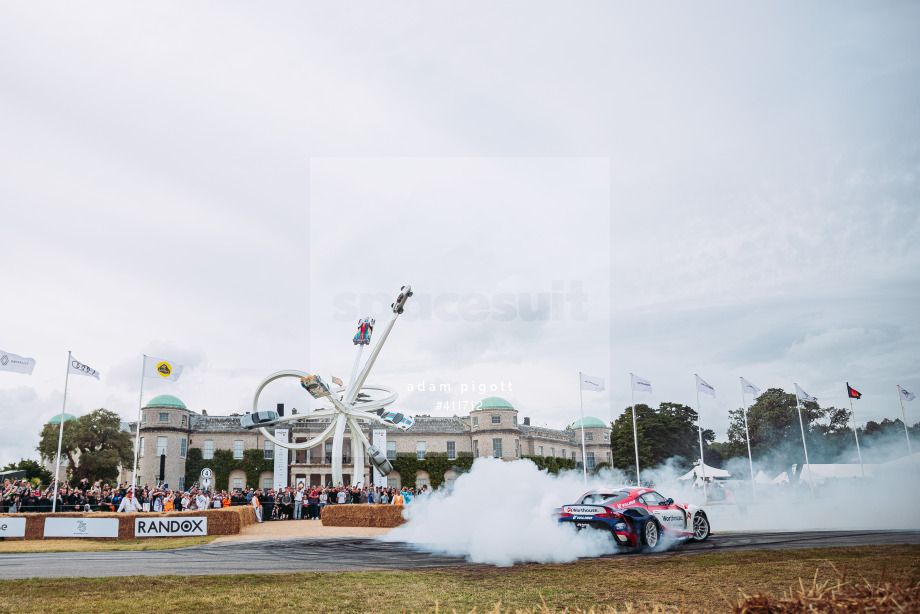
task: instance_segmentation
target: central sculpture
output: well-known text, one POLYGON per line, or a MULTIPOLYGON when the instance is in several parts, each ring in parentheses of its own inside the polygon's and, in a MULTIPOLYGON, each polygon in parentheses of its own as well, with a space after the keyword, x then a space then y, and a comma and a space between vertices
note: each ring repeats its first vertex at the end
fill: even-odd
POLYGON ((333 377, 334 387, 330 387, 320 376, 294 370, 276 372, 265 378, 258 387, 253 398, 252 412, 240 418, 241 425, 248 429, 257 429, 278 447, 293 450, 306 450, 320 445, 332 436, 332 480, 335 485, 343 483, 342 462, 343 439, 346 427, 350 429, 352 440, 352 455, 354 463, 354 484, 362 480, 364 465, 364 451, 366 447, 370 463, 385 476, 393 470, 384 453, 369 442, 361 429, 361 421, 375 422, 407 430, 414 424, 414 419, 397 412, 387 412, 384 408, 396 400, 399 394, 391 388, 380 385, 365 385, 368 376, 389 334, 412 292, 410 285, 402 287, 392 307, 393 315, 360 372, 358 370, 364 347, 369 345, 375 320, 367 318, 358 321, 358 331, 353 340, 358 349, 348 385, 333 377), (280 417, 276 411, 258 411, 258 402, 263 389, 271 382, 286 377, 297 377, 313 398, 327 403, 307 414, 280 417), (315 438, 301 443, 293 443, 280 440, 268 431, 267 427, 306 418, 318 418, 331 417, 330 425, 315 438))

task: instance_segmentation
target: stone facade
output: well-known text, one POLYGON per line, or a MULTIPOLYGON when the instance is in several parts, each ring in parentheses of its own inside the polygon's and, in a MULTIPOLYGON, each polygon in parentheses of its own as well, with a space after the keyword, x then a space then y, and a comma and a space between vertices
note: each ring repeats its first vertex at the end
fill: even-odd
MULTIPOLYGON (((175 397, 160 395, 142 409, 141 444, 142 451, 138 463, 138 479, 141 484, 167 483, 174 487, 185 488, 185 463, 188 449, 199 448, 207 459, 209 450, 230 450, 263 449, 268 459, 277 453, 289 453, 289 483, 324 484, 331 482, 331 439, 311 450, 289 451, 278 450, 257 431, 240 428, 239 416, 208 416, 189 410, 175 397), (161 476, 158 445, 165 443, 165 475, 161 476)), ((531 426, 528 419, 519 420, 519 412, 502 398, 490 397, 480 402, 468 416, 437 417, 417 416, 414 426, 407 432, 387 427, 388 456, 405 453, 419 454, 442 453, 480 457, 496 456, 509 461, 528 455, 551 456, 582 461, 580 421, 565 430, 531 426)), ((610 460, 610 428, 598 420, 586 418, 585 441, 589 468, 610 460)), ((304 418, 281 425, 291 430, 292 441, 306 441, 314 438, 328 426, 330 420, 304 418)), ((365 461, 363 475, 354 478, 351 439, 347 430, 343 448, 343 472, 346 483, 367 483, 370 478, 370 465, 365 461)), ((236 471, 230 475, 230 487, 260 488, 273 478, 272 472, 263 472, 258 484, 247 484, 243 471, 236 471)), ((380 425, 365 425, 364 434, 371 440, 371 431, 380 425)), ((400 475, 390 474, 390 483, 400 487, 400 475)))

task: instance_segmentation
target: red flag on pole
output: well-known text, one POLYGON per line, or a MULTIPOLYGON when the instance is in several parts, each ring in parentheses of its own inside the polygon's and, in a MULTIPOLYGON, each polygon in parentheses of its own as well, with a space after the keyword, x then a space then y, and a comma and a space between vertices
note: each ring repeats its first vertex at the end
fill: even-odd
POLYGON ((860 399, 861 397, 861 393, 852 388, 847 382, 847 386, 848 396, 849 398, 853 398, 860 399))

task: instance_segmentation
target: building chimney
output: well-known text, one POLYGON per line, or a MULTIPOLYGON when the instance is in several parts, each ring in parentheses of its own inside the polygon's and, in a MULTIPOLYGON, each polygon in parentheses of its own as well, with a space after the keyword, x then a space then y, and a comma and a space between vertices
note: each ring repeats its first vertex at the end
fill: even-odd
POLYGON ((282 403, 278 403, 277 406, 277 412, 280 418, 284 416, 284 404, 282 403))
POLYGON ((529 426, 530 424, 530 418, 528 417, 524 417, 523 420, 523 425, 525 425, 529 426))

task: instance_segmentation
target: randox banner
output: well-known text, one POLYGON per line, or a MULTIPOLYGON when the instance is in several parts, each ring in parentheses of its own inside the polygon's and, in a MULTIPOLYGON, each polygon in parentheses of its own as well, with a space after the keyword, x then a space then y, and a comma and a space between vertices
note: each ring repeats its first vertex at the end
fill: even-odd
POLYGON ((135 538, 152 537, 195 536, 207 536, 207 517, 183 517, 176 519, 150 518, 136 518, 135 523, 135 538))
POLYGON ((25 535, 26 518, 0 518, 0 538, 15 537, 24 537, 25 535))
POLYGON ((45 518, 44 537, 106 537, 117 538, 119 521, 117 518, 45 518))

